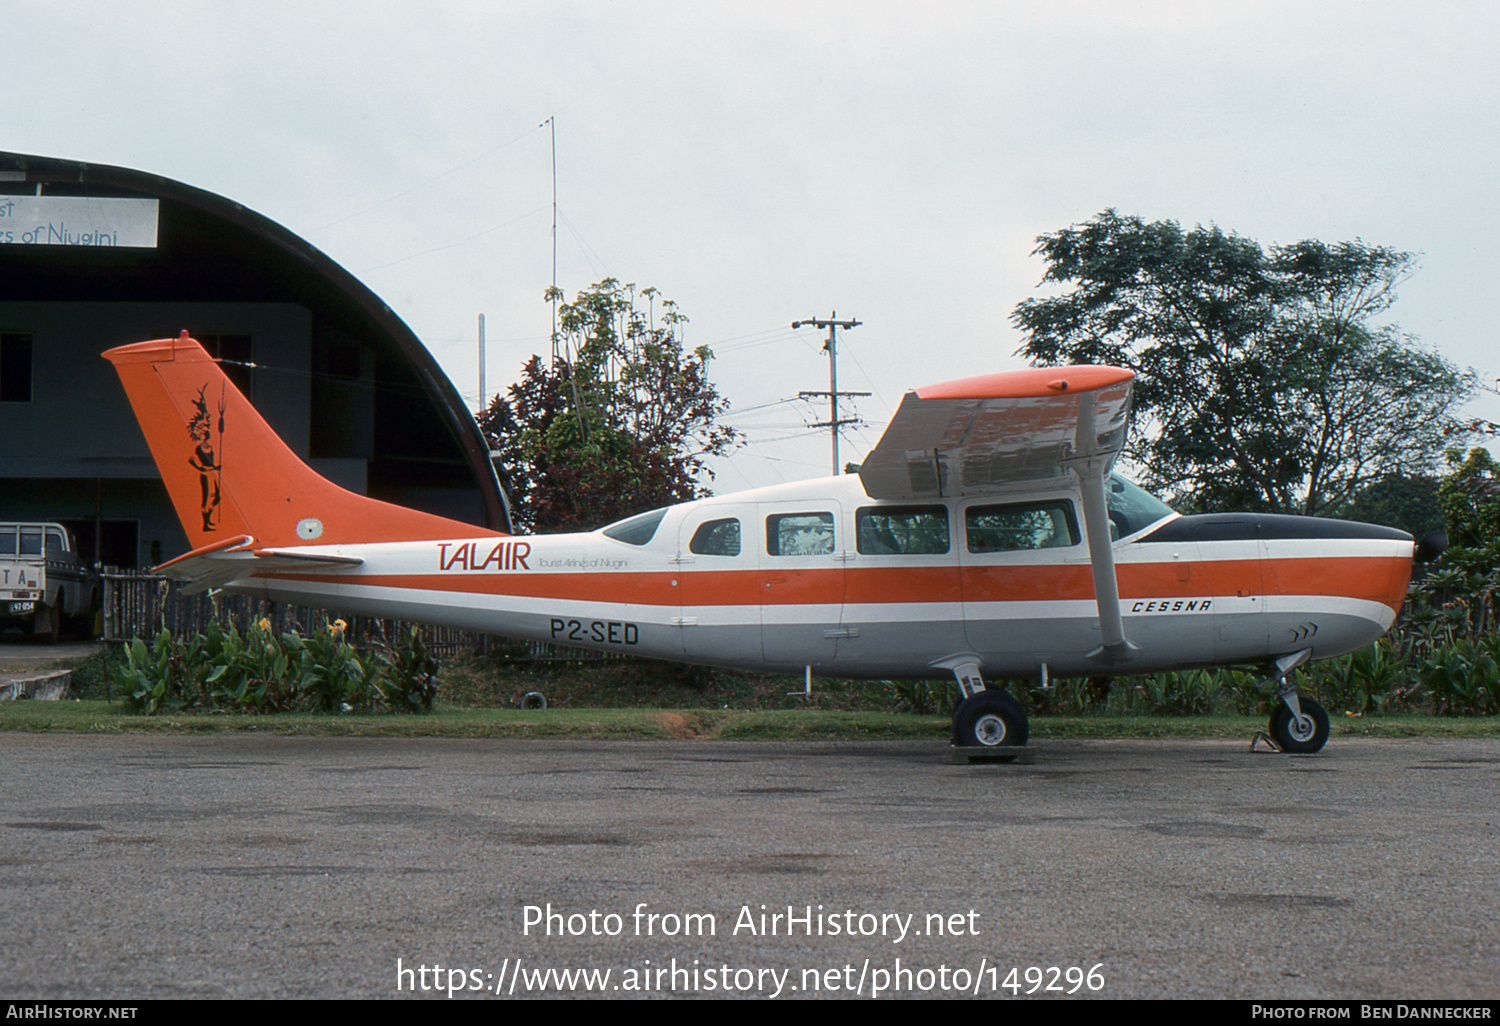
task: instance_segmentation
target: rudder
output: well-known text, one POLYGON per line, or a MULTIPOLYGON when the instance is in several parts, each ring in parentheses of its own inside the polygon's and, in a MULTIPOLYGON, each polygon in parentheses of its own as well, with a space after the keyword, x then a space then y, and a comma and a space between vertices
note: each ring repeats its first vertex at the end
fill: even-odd
POLYGON ((421 540, 494 535, 498 532, 409 509, 350 492, 318 475, 281 440, 201 345, 184 331, 178 338, 149 341, 115 348, 103 353, 117 371, 191 546, 195 550, 242 534, 252 537, 257 548, 421 540))

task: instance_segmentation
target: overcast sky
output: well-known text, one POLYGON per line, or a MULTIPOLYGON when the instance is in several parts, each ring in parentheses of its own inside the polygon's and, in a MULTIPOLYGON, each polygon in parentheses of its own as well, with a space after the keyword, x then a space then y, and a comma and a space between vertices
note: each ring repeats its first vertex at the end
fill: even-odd
MULTIPOLYGON (((551 117, 556 121, 557 282, 569 295, 606 276, 657 288, 688 316, 687 342, 716 350, 715 378, 751 443, 718 471, 719 492, 828 473, 828 433, 805 428, 828 413, 788 399, 829 385, 821 332, 789 329, 792 319, 837 315, 863 324, 840 338, 839 388, 874 393, 856 405, 868 426, 848 432, 842 457, 858 460, 909 387, 1020 366, 1011 309, 1038 289, 1035 238, 1113 208, 1148 219, 1213 224, 1266 244, 1357 239, 1421 254, 1421 266, 1388 319, 1493 386, 1500 364, 1491 308, 1500 269, 1500 6, 1490 2, 1235 2, 766 2, 350 2, 327 0, 6 0, 0 14, 7 83, 0 93, 0 149, 133 167, 215 192, 284 224, 354 272, 408 322, 470 399, 477 400, 477 314, 487 315, 489 391, 509 385, 531 352, 550 353, 547 289, 553 271, 551 117)), ((1500 398, 1489 394, 1471 412, 1500 421, 1500 398)))

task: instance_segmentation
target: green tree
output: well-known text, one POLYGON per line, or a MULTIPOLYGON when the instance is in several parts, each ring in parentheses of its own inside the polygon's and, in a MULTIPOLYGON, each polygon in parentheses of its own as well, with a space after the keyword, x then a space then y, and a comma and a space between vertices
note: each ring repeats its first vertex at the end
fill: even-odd
POLYGON ((1444 529, 1444 519, 1439 499, 1439 480, 1429 475, 1408 476, 1392 473, 1360 491, 1343 513, 1347 519, 1397 528, 1406 531, 1419 539, 1444 529))
POLYGON ((1496 600, 1500 592, 1500 466, 1486 449, 1476 447, 1465 456, 1455 448, 1444 455, 1450 472, 1438 486, 1438 498, 1450 545, 1429 573, 1418 573, 1412 589, 1405 618, 1430 647, 1439 640, 1449 644, 1461 637, 1475 642, 1495 627, 1500 608, 1496 600))
POLYGON ((1474 379, 1390 327, 1370 323, 1394 303, 1397 288, 1414 270, 1413 255, 1357 242, 1329 244, 1311 240, 1268 249, 1213 226, 1185 231, 1173 221, 1149 223, 1108 210, 1086 223, 1039 238, 1036 252, 1048 262, 1043 282, 1067 289, 1056 296, 1024 300, 1012 314, 1026 338, 1020 352, 1038 363, 1110 363, 1136 370, 1135 419, 1126 456, 1145 471, 1146 482, 1186 507, 1206 510, 1225 507, 1319 515, 1340 515, 1361 491, 1391 474, 1414 476, 1434 471, 1444 449, 1470 432, 1453 414, 1474 390, 1474 379))
POLYGON ((1438 492, 1442 513, 1450 544, 1457 547, 1480 548, 1489 545, 1500 545, 1500 466, 1486 449, 1477 446, 1462 459, 1458 450, 1451 450, 1445 455, 1451 473, 1440 484, 1438 492))
POLYGON ((546 299, 558 301, 558 340, 562 356, 548 364, 533 355, 518 382, 480 413, 478 420, 499 456, 499 467, 512 499, 517 526, 537 532, 589 530, 635 513, 708 495, 706 459, 730 452, 739 442, 737 431, 718 422, 729 404, 707 377, 711 353, 706 346, 685 353, 680 335, 687 318, 656 292, 606 278, 565 303, 563 294, 549 290, 546 299))

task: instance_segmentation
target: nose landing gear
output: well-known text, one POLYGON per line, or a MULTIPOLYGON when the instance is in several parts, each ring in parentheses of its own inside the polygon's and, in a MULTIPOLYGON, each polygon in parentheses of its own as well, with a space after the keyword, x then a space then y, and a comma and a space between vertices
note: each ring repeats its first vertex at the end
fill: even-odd
POLYGON ((1276 698, 1268 726, 1270 738, 1281 751, 1294 754, 1310 754, 1321 750, 1329 737, 1330 727, 1328 715, 1321 705, 1312 699, 1299 695, 1290 680, 1291 673, 1311 656, 1311 649, 1304 650, 1277 658, 1268 668, 1268 676, 1259 686, 1264 690, 1274 690, 1276 698))
POLYGON ((1295 692, 1290 692, 1274 709, 1270 717, 1269 734, 1277 746, 1284 752, 1296 754, 1307 754, 1320 751, 1329 737, 1330 723, 1327 713, 1320 704, 1309 698, 1297 696, 1295 692))

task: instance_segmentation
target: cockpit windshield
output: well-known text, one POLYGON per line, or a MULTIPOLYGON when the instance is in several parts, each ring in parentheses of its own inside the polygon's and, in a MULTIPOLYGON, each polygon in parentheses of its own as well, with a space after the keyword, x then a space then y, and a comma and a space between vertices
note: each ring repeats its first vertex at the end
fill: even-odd
POLYGON ((1106 502, 1111 525, 1111 537, 1116 539, 1134 534, 1174 514, 1173 509, 1137 485, 1111 472, 1106 481, 1106 502))
POLYGON ((617 522, 602 529, 603 534, 613 539, 633 545, 642 546, 650 542, 657 528, 667 511, 664 507, 617 522))

